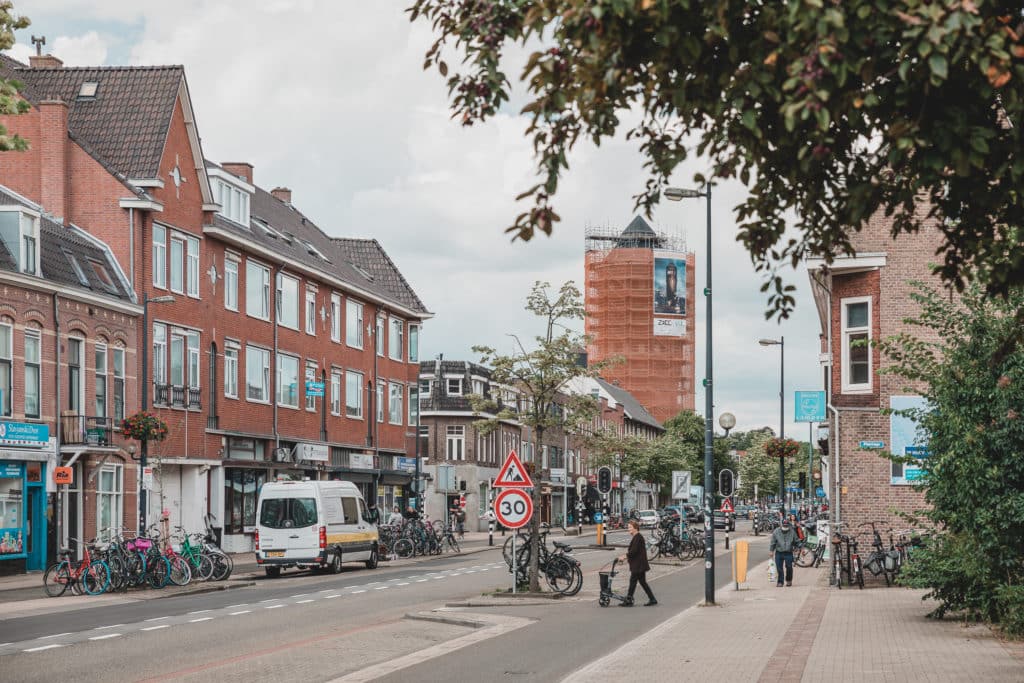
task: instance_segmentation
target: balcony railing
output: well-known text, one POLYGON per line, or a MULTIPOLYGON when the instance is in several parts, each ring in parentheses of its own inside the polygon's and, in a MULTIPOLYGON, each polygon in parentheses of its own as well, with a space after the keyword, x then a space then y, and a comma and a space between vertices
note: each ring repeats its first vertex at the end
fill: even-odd
POLYGON ((166 406, 196 410, 201 409, 201 389, 177 385, 155 384, 154 405, 166 406))
POLYGON ((112 417, 89 416, 71 413, 61 415, 62 442, 69 445, 84 444, 100 446, 107 446, 112 445, 112 439, 114 431, 114 421, 112 417))

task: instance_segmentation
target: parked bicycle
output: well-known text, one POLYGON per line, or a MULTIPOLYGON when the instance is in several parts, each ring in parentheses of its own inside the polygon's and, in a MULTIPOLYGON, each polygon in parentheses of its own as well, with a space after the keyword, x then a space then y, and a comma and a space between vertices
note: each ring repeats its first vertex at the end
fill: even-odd
POLYGON ((93 557, 93 552, 99 552, 94 539, 87 542, 72 538, 71 540, 81 544, 84 549, 82 560, 78 561, 72 560, 72 552, 70 548, 61 548, 59 554, 61 558, 58 562, 51 564, 45 571, 43 577, 44 590, 49 597, 60 597, 70 588, 74 594, 100 595, 110 588, 110 570, 105 561, 93 557))

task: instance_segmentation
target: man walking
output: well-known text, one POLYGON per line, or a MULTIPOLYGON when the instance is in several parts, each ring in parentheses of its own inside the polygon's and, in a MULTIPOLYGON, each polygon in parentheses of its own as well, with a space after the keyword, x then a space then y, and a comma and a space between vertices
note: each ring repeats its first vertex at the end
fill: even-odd
POLYGON ((772 535, 769 549, 773 554, 777 572, 777 587, 783 587, 783 570, 785 567, 785 586, 792 586, 793 568, 793 547, 797 539, 797 535, 788 518, 783 517, 780 527, 775 529, 772 535))

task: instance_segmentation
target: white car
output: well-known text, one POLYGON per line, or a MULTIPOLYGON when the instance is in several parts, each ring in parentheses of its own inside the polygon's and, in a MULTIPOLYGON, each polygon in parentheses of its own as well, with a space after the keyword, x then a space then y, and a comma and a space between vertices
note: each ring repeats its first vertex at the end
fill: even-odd
POLYGON ((654 510, 641 510, 637 513, 641 528, 653 528, 657 526, 659 519, 657 512, 654 510))

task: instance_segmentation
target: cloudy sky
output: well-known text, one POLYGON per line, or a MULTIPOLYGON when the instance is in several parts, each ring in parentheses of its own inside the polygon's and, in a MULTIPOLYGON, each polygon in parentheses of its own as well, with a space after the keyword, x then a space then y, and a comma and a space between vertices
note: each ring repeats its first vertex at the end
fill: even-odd
MULTIPOLYGON (((403 10, 410 0, 218 0, 180 0, 173 5, 119 0, 15 0, 15 10, 32 18, 32 27, 19 33, 13 57, 26 60, 31 51, 30 35, 46 35, 46 48, 70 66, 184 64, 206 156, 215 161, 247 161, 255 165, 255 182, 265 188, 290 186, 295 204, 330 234, 378 239, 436 317, 425 326, 420 356, 478 360, 469 349, 476 343, 511 350, 508 332, 530 337, 541 330, 522 307, 534 281, 583 283, 584 231, 591 226, 625 227, 634 216, 632 196, 643 187, 644 179, 636 146, 621 138, 597 148, 582 144, 571 158, 572 170, 555 204, 562 218, 553 237, 513 243, 502 232, 520 210, 513 198, 533 182, 533 165, 524 121, 512 110, 486 125, 465 129, 449 120, 443 80, 436 72, 422 72, 423 53, 432 41, 427 25, 411 25, 403 10)), ((758 338, 786 336, 786 434, 806 438, 808 425, 792 423, 792 391, 820 389, 817 319, 804 270, 790 272, 789 281, 797 286, 798 309, 790 321, 766 322, 759 278, 736 238, 732 210, 744 193, 739 183, 716 186, 713 207, 715 410, 735 413, 739 429, 779 425, 779 351, 757 345, 758 338)), ((697 408, 703 410, 704 343, 705 207, 701 200, 661 205, 650 221, 656 229, 684 236, 697 257, 697 408)), ((693 173, 706 170, 698 160, 677 171, 674 183, 687 186, 693 173)))

